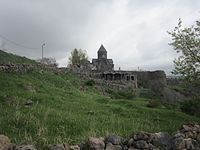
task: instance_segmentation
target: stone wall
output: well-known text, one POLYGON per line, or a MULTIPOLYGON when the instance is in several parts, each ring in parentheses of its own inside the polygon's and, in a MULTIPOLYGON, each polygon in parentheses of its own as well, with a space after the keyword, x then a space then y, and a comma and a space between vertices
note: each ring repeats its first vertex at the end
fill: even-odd
POLYGON ((63 73, 67 71, 67 72, 70 71, 66 68, 58 68, 55 66, 46 65, 38 64, 0 64, 0 71, 8 73, 14 73, 23 74, 34 70, 37 69, 47 70, 52 71, 56 73, 63 73))
MULTIPOLYGON (((200 124, 190 123, 189 124, 185 124, 176 132, 172 135, 168 133, 164 132, 155 133, 139 132, 131 134, 130 136, 126 138, 111 134, 101 138, 91 137, 83 143, 75 145, 70 145, 66 143, 55 144, 47 146, 49 150, 200 150, 200 124)), ((33 145, 19 145, 11 144, 9 138, 3 135, 0 135, 0 149, 3 150, 36 150, 35 146, 33 145)))

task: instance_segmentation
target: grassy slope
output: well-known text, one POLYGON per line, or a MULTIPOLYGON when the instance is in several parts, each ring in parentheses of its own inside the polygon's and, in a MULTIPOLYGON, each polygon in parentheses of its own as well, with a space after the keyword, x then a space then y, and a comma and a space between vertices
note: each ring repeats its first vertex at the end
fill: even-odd
POLYGON ((175 111, 162 108, 158 109, 146 108, 147 100, 145 99, 138 98, 134 100, 113 100, 99 94, 95 87, 85 87, 85 91, 80 90, 80 88, 84 83, 75 76, 71 74, 57 75, 50 72, 44 72, 37 70, 23 75, 14 74, 0 73, 0 134, 8 135, 12 140, 12 142, 20 144, 34 144, 41 148, 43 145, 47 145, 50 143, 63 143, 61 142, 75 143, 80 142, 90 136, 104 136, 109 133, 115 133, 122 136, 128 136, 130 133, 140 131, 156 132, 163 131, 174 132, 184 121, 196 121, 200 122, 200 119, 175 111), (33 100, 33 106, 29 108, 25 107, 24 103, 29 99, 33 100))
POLYGON ((32 143, 41 146, 50 143, 56 143, 67 142, 72 143, 79 142, 90 136, 103 136, 109 133, 115 133, 124 136, 126 136, 133 132, 142 130, 151 132, 166 131, 173 132, 185 121, 191 120, 195 121, 199 121, 198 119, 175 111, 164 109, 155 109, 147 108, 146 105, 147 101, 145 99, 127 100, 112 100, 101 95, 93 88, 87 88, 84 92, 79 90, 80 85, 83 84, 79 79, 72 75, 68 74, 61 76, 59 76, 49 72, 42 72, 34 72, 22 75, 12 74, 0 73, 0 132, 9 136, 15 143, 32 143), (32 107, 26 108, 23 104, 30 98, 34 103, 32 107), (35 89, 35 92, 27 89, 30 86, 35 89))
POLYGON ((9 63, 24 63, 29 64, 33 64, 37 63, 33 60, 27 59, 26 57, 22 57, 9 53, 3 52, 5 51, 0 50, 0 64, 9 63))

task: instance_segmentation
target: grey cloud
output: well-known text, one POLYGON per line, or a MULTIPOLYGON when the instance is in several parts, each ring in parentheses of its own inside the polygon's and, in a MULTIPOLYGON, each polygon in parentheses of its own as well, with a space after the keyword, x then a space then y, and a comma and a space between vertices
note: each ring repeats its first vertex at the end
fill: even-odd
POLYGON ((153 0, 149 1, 145 0, 125 0, 121 1, 117 0, 46 0, 0 0, 0 35, 4 35, 11 40, 29 48, 24 48, 16 46, 5 40, 1 39, 0 46, 8 51, 35 59, 41 57, 41 47, 42 43, 46 42, 45 51, 45 57, 55 57, 61 65, 67 65, 67 56, 72 48, 81 48, 87 50, 90 58, 96 57, 96 53, 101 43, 104 44, 108 52, 108 56, 113 59, 117 69, 119 67, 126 69, 137 69, 138 65, 142 69, 146 70, 159 69, 163 69, 169 73, 173 66, 172 60, 177 56, 172 49, 168 45, 170 38, 166 31, 172 29, 177 23, 178 18, 182 18, 186 25, 192 24, 199 16, 200 0, 176 0, 172 1, 164 0, 153 0))

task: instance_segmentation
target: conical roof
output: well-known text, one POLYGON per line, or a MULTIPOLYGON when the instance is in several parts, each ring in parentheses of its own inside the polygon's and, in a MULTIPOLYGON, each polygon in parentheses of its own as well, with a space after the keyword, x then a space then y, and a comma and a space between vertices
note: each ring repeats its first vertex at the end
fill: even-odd
POLYGON ((107 52, 103 45, 102 43, 98 51, 98 52, 102 51, 100 52, 107 52))

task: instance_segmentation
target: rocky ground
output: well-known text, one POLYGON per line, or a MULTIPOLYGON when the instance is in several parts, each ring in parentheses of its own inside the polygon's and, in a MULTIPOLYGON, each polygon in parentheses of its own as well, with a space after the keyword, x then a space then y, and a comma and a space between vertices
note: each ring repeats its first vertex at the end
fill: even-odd
MULTIPOLYGON (((172 135, 162 132, 156 133, 152 133, 140 132, 133 134, 128 138, 127 139, 116 135, 109 135, 104 138, 99 138, 91 137, 85 142, 81 144, 76 145, 62 144, 57 144, 48 146, 48 150, 142 150, 140 149, 149 150, 200 150, 200 124, 191 123, 189 124, 185 124, 176 132, 172 135)), ((8 137, 4 135, 0 135, 0 150, 36 150, 36 148, 32 145, 18 145, 12 144, 8 137)))

